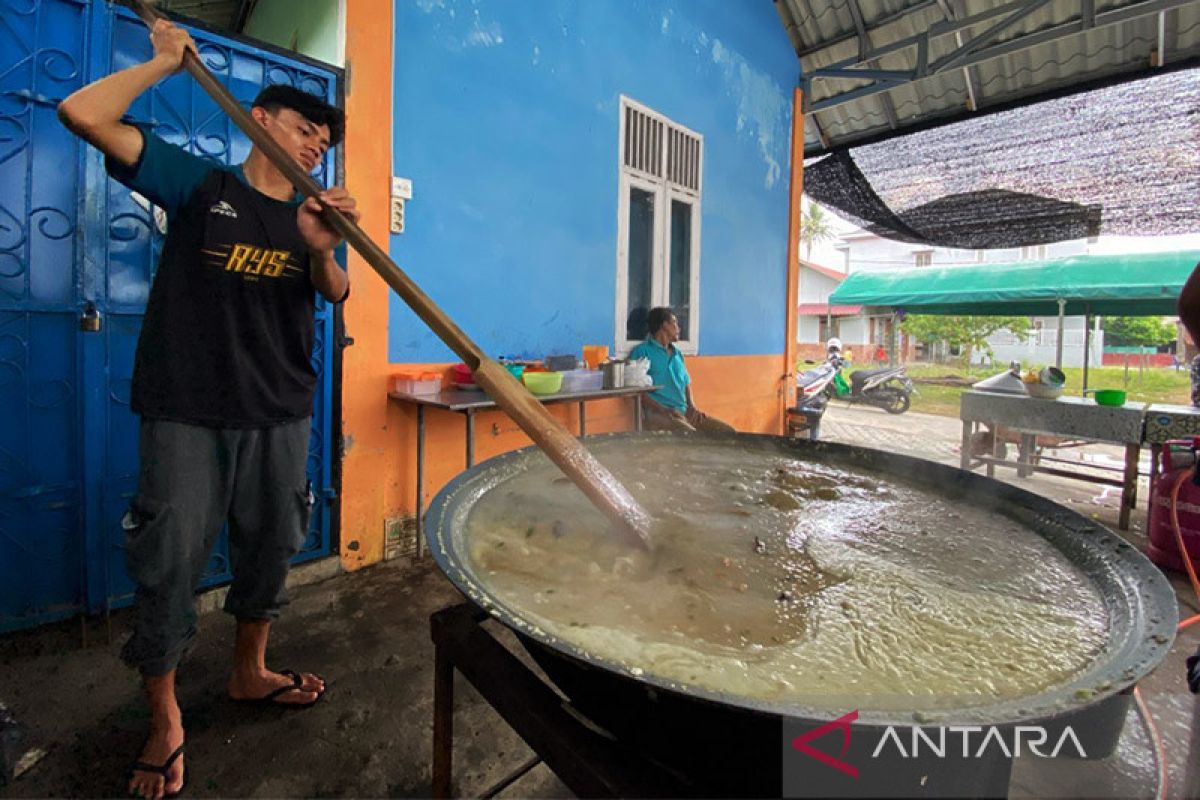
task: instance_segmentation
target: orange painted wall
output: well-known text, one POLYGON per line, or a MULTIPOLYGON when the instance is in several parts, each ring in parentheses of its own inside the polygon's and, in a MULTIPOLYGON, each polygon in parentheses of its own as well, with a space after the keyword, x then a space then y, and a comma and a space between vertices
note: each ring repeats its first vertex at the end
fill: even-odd
MULTIPOLYGON (((793 89, 791 144, 789 171, 788 241, 786 270, 787 276, 785 300, 787 313, 785 330, 784 373, 781 383, 790 387, 795 381, 798 353, 797 345, 798 313, 795 302, 800 296, 799 250, 802 206, 803 178, 804 120, 801 89, 793 89)), ((780 393, 779 420, 783 421, 790 399, 784 390, 780 393)))
MULTIPOLYGON (((361 257, 351 250, 348 265, 352 293, 344 308, 346 333, 355 343, 343 351, 342 425, 345 442, 341 496, 341 558, 344 568, 352 570, 383 559, 383 521, 389 510, 388 483, 399 481, 400 461, 389 430, 389 410, 386 398, 387 379, 390 371, 387 361, 388 288, 361 257)), ((354 0, 346 4, 346 48, 349 83, 346 101, 345 175, 347 187, 363 212, 362 227, 375 242, 387 244, 391 161, 392 95, 392 0, 354 0)))
POLYGON ((757 433, 778 434, 781 426, 780 401, 785 395, 784 388, 786 384, 783 354, 755 356, 722 356, 696 357, 687 359, 688 370, 693 380, 693 397, 698 407, 706 413, 726 421, 740 431, 757 433))
MULTIPOLYGON (((780 426, 779 404, 782 390, 783 358, 782 354, 757 356, 733 356, 689 357, 686 362, 693 381, 693 395, 698 408, 733 425, 740 431, 777 434, 780 426)), ((387 440, 398 459, 389 472, 375 476, 379 484, 387 486, 387 515, 413 514, 415 504, 416 411, 411 405, 394 403, 388 415, 387 440)), ((426 469, 423 494, 426 506, 443 486, 465 468, 465 418, 459 413, 426 411, 426 469)), ((476 414, 475 458, 477 463, 505 452, 531 445, 531 441, 503 412, 495 411, 476 414)), ((633 430, 633 408, 631 399, 588 402, 586 413, 588 434, 633 430)), ((577 404, 555 404, 547 408, 574 433, 579 431, 577 404)), ((391 371, 422 369, 441 371, 449 366, 444 364, 391 365, 391 371)), ((343 553, 343 563, 358 553, 343 553)))

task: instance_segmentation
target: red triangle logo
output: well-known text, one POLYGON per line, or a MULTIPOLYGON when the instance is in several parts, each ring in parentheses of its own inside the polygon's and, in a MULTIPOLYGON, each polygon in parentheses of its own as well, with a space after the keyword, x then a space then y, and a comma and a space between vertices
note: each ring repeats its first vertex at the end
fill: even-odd
POLYGON ((809 743, 831 732, 840 730, 842 734, 842 747, 841 756, 844 758, 849 749, 851 737, 851 724, 858 719, 858 711, 856 710, 797 737, 791 743, 793 749, 826 765, 834 768, 854 778, 858 778, 858 768, 810 746, 809 743))

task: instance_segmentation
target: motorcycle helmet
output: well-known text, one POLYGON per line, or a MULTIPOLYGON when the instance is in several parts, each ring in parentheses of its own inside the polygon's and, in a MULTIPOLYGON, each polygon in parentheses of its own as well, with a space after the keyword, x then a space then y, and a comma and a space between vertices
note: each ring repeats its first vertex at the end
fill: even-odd
POLYGON ((840 353, 842 349, 842 343, 840 339, 836 337, 828 339, 827 346, 827 352, 832 352, 836 351, 840 353))

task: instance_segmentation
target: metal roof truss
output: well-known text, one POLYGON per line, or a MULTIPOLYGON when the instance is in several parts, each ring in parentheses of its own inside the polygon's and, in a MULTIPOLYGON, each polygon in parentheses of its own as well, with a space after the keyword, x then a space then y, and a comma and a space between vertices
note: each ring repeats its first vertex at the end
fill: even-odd
MULTIPOLYGON (((869 44, 872 36, 884 25, 908 13, 928 7, 931 3, 921 3, 883 21, 875 28, 866 28, 857 0, 847 0, 857 32, 800 52, 802 57, 857 35, 859 46, 857 55, 811 71, 801 77, 806 113, 822 111, 869 96, 879 94, 942 72, 963 68, 969 90, 972 85, 969 68, 975 64, 1099 28, 1115 25, 1189 5, 1196 0, 1139 0, 1117 9, 1096 13, 1094 0, 1081 0, 1079 16, 1071 21, 1033 33, 1015 36, 999 43, 998 39, 1033 13, 1050 4, 1054 0, 1021 0, 1001 4, 991 9, 957 19, 951 18, 934 24, 922 33, 873 48, 869 44), (811 102, 813 80, 869 80, 868 84, 811 102), (907 70, 888 70, 875 68, 875 61, 886 55, 911 48, 916 48, 916 66, 907 70), (930 43, 936 39, 952 35, 956 37, 955 49, 933 62, 929 62, 930 43), (970 30, 988 21, 993 23, 981 32, 972 34, 970 30)), ((891 128, 897 128, 895 112, 884 94, 884 110, 891 128)), ((944 0, 933 0, 949 18, 954 16, 944 0)), ((976 102, 971 90, 971 105, 976 102)), ((1163 34, 1160 18, 1160 39, 1163 34)))

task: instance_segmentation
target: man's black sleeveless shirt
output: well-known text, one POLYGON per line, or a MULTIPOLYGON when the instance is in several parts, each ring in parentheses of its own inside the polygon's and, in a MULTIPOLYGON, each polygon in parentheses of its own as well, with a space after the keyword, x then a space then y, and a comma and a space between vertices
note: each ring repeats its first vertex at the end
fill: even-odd
POLYGON ((150 293, 135 358, 131 403, 134 412, 145 417, 218 427, 263 427, 310 416, 317 378, 311 360, 314 338, 315 294, 310 278, 308 252, 297 227, 297 201, 283 202, 266 196, 248 185, 239 167, 227 168, 188 153, 144 131, 145 143, 140 161, 130 169, 110 159, 106 163, 111 176, 165 210, 169 227, 150 293))

